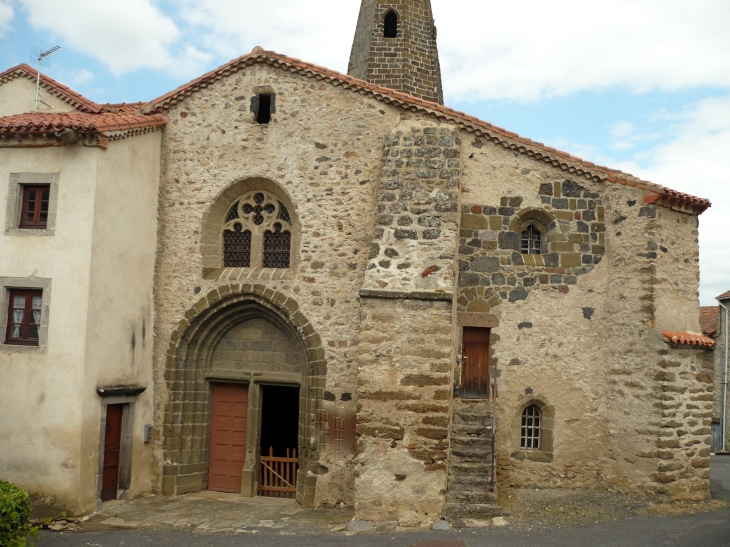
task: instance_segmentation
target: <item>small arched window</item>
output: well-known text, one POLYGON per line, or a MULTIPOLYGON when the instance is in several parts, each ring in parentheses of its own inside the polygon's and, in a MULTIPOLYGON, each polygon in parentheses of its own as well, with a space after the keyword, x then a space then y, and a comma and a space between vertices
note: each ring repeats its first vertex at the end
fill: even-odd
POLYGON ((524 409, 522 414, 521 437, 521 448, 524 450, 541 450, 541 410, 535 405, 530 405, 524 409))
POLYGON ((384 21, 384 38, 396 38, 398 33, 398 17, 394 10, 390 10, 386 15, 384 21))
POLYGON ((535 225, 531 224, 522 232, 522 237, 521 248, 522 254, 541 254, 542 234, 535 225))
POLYGON ((264 191, 254 191, 245 195, 229 209, 223 229, 223 255, 224 267, 246 267, 289 268, 291 263, 292 220, 288 210, 276 197, 264 191))

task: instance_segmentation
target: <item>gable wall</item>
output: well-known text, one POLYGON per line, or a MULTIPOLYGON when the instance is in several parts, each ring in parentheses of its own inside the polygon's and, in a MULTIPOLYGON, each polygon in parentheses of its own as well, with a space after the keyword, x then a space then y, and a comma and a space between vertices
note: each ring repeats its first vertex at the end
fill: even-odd
MULTIPOLYGON (((35 83, 26 78, 17 78, 9 82, 0 85, 0 117, 33 112, 35 99, 36 87, 35 83)), ((72 106, 58 98, 50 94, 41 87, 40 94, 40 99, 48 105, 40 103, 38 112, 69 112, 75 110, 72 106)))
POLYGON ((464 138, 459 297, 456 312, 474 311, 496 314, 500 326, 492 330, 493 362, 498 374, 498 459, 500 484, 614 488, 692 498, 707 496, 705 411, 692 406, 710 387, 700 372, 707 363, 707 351, 670 350, 658 332, 663 329, 698 331, 698 281, 696 217, 654 207, 643 207, 644 192, 624 186, 591 182, 469 136, 464 138), (513 427, 516 415, 532 399, 554 406, 554 443, 551 462, 525 461, 519 446, 519 427, 513 427), (530 207, 546 209, 557 218, 556 226, 548 232, 549 251, 538 259, 538 266, 522 265, 519 251, 512 246, 510 222, 521 209, 530 207), (663 400, 673 391, 677 406, 668 410, 663 400), (661 457, 676 460, 668 477, 661 457), (475 261, 480 256, 499 256, 498 262, 475 261), (663 374, 670 362, 676 373, 663 374))
MULTIPOLYGON (((400 112, 381 103, 331 85, 263 66, 254 66, 215 83, 171 109, 163 141, 159 217, 160 222, 155 285, 156 332, 155 363, 157 425, 165 419, 161 413, 167 396, 163 374, 171 332, 200 298, 222 285, 260 282, 294 300, 322 339, 328 369, 323 397, 353 414, 357 387, 357 357, 359 314, 358 292, 362 285, 372 236, 373 213, 383 151, 383 136, 400 121, 400 112), (225 271, 220 278, 204 279, 201 252, 201 220, 215 197, 235 181, 250 177, 263 177, 280 184, 291 199, 302 228, 297 271, 282 278, 259 280, 260 271, 250 278, 238 271, 225 271), (276 113, 268 127, 255 124, 249 106, 256 86, 269 86, 276 94, 276 113)), ((344 457, 324 447, 319 461, 330 472, 320 475, 317 490, 318 502, 352 502, 352 469, 345 466, 344 457)))

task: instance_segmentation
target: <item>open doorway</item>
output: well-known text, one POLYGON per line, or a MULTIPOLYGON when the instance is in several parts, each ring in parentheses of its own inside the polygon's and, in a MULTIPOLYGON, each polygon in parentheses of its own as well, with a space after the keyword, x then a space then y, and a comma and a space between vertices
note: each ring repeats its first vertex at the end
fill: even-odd
POLYGON ((258 495, 262 496, 296 498, 297 473, 299 465, 298 452, 299 412, 299 387, 279 386, 261 386, 262 410, 258 495))

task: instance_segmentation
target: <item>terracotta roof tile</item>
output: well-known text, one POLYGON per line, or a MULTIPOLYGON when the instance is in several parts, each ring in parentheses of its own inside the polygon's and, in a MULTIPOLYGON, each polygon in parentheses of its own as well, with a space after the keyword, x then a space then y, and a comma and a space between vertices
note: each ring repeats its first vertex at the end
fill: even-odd
POLYGON ((81 133, 108 132, 159 127, 164 126, 167 122, 167 117, 161 114, 145 115, 135 115, 108 113, 102 114, 94 114, 83 112, 71 112, 67 113, 35 113, 15 115, 0 118, 0 134, 36 134, 54 132, 66 129, 71 129, 81 133))
POLYGON ((692 334, 688 333, 671 331, 662 331, 662 335, 671 343, 677 345, 687 345, 691 346, 712 348, 716 345, 715 341, 706 336, 692 334))
POLYGON ((729 291, 722 294, 715 299, 720 300, 730 299, 730 291, 729 291))
MULTIPOLYGON (((66 102, 75 108, 83 112, 96 113, 102 112, 102 105, 88 99, 51 78, 41 73, 40 79, 42 88, 48 92, 66 102)), ((17 66, 0 73, 0 85, 18 78, 27 78, 35 83, 38 75, 37 70, 26 64, 21 64, 17 66)))
POLYGON ((654 204, 692 214, 700 214, 712 205, 709 200, 678 192, 619 171, 599 166, 523 137, 459 111, 409 95, 293 58, 257 48, 251 53, 238 58, 149 103, 142 111, 147 112, 164 112, 199 90, 229 75, 255 64, 266 64, 325 81, 415 112, 421 111, 435 116, 441 120, 454 122, 460 127, 513 151, 560 168, 568 173, 596 181, 627 185, 649 192, 645 199, 645 204, 654 204))
POLYGON ((717 333, 719 322, 719 306, 711 306, 709 307, 700 307, 700 323, 703 334, 707 336, 711 336, 717 333))
POLYGON ((113 104, 109 103, 101 105, 101 112, 106 113, 131 114, 139 114, 141 109, 149 103, 143 102, 138 102, 136 103, 123 103, 113 104))

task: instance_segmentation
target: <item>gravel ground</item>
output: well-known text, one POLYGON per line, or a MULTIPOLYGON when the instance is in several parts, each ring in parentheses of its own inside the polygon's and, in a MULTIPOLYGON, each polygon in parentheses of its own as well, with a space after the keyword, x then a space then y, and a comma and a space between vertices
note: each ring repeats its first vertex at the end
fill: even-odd
POLYGON ((148 545, 156 547, 209 547, 233 545, 270 546, 288 546, 359 545, 371 547, 382 545, 409 546, 418 541, 462 541, 464 546, 529 546, 651 547, 730 547, 730 505, 723 500, 730 502, 730 456, 712 458, 712 502, 680 504, 660 504, 615 493, 584 490, 514 489, 503 491, 499 500, 504 509, 507 526, 495 527, 489 522, 455 521, 451 532, 436 532, 379 525, 374 532, 359 534, 344 531, 344 526, 352 516, 352 508, 307 510, 271 500, 264 506, 226 499, 203 500, 198 497, 149 500, 111 508, 81 525, 82 533, 41 533, 37 547, 106 547, 148 545), (218 519, 230 519, 229 510, 243 525, 236 531, 224 520, 214 521, 221 526, 217 533, 211 534, 217 526, 204 529, 177 520, 195 508, 218 519), (102 521, 110 516, 143 519, 147 512, 152 516, 135 524, 135 529, 118 529, 128 527, 104 525, 102 521))

